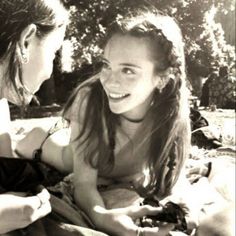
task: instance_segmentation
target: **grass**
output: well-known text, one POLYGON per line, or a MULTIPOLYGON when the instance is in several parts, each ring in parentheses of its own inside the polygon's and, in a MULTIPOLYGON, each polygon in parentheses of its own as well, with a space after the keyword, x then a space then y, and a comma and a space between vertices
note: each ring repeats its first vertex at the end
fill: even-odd
MULTIPOLYGON (((200 108, 201 109, 199 109, 203 117, 204 117, 208 120, 210 125, 216 126, 224 136, 230 135, 233 136, 234 142, 235 140, 235 111, 233 110, 223 110, 217 109, 216 111, 212 111, 200 108)), ((43 128, 48 129, 58 120, 58 116, 50 116, 48 117, 38 118, 16 119, 12 121, 12 131, 11 131, 13 142, 19 140, 19 139, 24 137, 25 134, 35 127, 39 126, 40 127, 45 127, 43 128)))

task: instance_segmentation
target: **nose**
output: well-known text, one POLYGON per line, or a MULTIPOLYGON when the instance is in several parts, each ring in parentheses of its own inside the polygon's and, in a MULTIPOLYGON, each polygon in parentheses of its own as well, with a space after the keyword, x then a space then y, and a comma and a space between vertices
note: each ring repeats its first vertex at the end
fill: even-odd
POLYGON ((111 72, 107 80, 107 86, 109 86, 109 88, 116 88, 120 87, 120 79, 118 73, 112 72, 111 72))

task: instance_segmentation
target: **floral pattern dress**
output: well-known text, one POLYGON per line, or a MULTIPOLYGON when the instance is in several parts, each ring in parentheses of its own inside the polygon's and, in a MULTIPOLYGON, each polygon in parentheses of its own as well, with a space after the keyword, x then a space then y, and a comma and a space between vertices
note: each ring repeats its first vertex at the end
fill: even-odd
POLYGON ((235 103, 236 93, 235 88, 236 90, 236 78, 228 75, 223 77, 218 77, 213 80, 209 83, 209 105, 215 105, 219 108, 224 108, 228 109, 231 108, 231 109, 235 108, 235 103))

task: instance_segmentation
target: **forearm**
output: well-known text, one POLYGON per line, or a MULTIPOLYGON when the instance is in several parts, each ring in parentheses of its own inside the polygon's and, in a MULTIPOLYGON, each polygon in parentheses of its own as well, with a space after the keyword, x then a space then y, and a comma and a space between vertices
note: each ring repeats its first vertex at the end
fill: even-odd
POLYGON ((96 207, 100 207, 104 209, 105 209, 104 203, 100 195, 97 190, 92 188, 88 188, 87 186, 77 186, 75 189, 74 195, 76 204, 80 207, 82 208, 82 209, 88 216, 91 220, 93 224, 98 228, 101 223, 101 214, 100 214, 96 211, 96 207))
POLYGON ((118 210, 107 210, 101 197, 99 193, 96 189, 91 189, 91 187, 80 187, 75 190, 75 200, 76 202, 88 216, 97 229, 113 235, 135 235, 135 228, 133 223, 125 225, 123 221, 132 220, 128 217, 127 217, 118 210))
POLYGON ((10 114, 8 103, 6 99, 0 99, 0 112, 1 116, 0 133, 0 156, 8 156, 8 157, 12 156, 12 146, 10 133, 11 129, 11 125, 10 114))

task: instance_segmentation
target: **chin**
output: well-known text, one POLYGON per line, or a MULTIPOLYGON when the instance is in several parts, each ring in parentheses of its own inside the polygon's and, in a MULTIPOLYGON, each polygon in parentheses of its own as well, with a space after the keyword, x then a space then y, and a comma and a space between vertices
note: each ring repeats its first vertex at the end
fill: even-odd
POLYGON ((121 114, 123 111, 121 110, 124 110, 120 108, 113 105, 109 104, 110 109, 113 113, 117 114, 121 114))
POLYGON ((121 114, 127 111, 123 108, 125 107, 115 106, 110 104, 109 106, 111 111, 116 114, 121 114))

